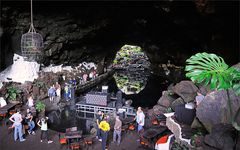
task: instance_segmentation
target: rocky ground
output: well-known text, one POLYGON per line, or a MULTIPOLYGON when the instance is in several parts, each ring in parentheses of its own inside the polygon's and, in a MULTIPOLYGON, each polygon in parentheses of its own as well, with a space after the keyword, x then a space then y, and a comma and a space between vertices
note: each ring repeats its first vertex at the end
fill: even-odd
MULTIPOLYGON (((53 140, 53 143, 47 145, 47 141, 43 141, 43 143, 40 142, 40 129, 37 129, 36 134, 37 135, 27 135, 26 137, 26 141, 22 142, 17 141, 17 142, 14 141, 13 136, 13 132, 9 133, 9 131, 7 127, 1 124, 0 131, 1 135, 0 136, 0 149, 3 150, 16 150, 14 149, 23 150, 29 149, 34 150, 43 150, 43 149, 47 150, 51 150, 66 149, 66 146, 61 146, 59 142, 58 133, 55 131, 50 130, 49 133, 50 139, 53 140)), ((112 139, 112 133, 110 133, 109 142, 109 150, 143 150, 144 148, 140 146, 139 142, 137 140, 137 134, 134 130, 134 132, 125 134, 123 134, 121 143, 118 147, 116 143, 111 143, 112 139)), ((87 147, 82 147, 83 150, 85 149, 92 150, 100 150, 101 148, 101 142, 95 140, 92 146, 87 147)))

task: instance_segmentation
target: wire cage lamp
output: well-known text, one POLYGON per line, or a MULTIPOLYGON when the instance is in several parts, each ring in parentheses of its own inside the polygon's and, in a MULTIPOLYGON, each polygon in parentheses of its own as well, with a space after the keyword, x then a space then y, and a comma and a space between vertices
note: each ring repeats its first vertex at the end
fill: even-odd
POLYGON ((41 35, 42 34, 37 33, 34 27, 33 22, 33 13, 32 4, 32 0, 31 1, 31 22, 30 27, 27 33, 23 34, 21 38, 21 48, 22 56, 23 56, 25 60, 30 61, 40 61, 42 59, 43 53, 43 39, 41 35))

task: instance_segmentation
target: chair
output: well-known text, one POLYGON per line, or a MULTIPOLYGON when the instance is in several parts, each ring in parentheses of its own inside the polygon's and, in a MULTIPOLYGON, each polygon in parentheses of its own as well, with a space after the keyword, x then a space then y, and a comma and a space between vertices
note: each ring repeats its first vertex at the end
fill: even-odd
POLYGON ((77 131, 77 127, 70 127, 72 128, 68 128, 67 127, 66 132, 72 132, 77 131))
POLYGON ((5 118, 6 120, 7 113, 2 113, 1 115, 0 113, 0 117, 4 118, 3 119, 2 122, 3 120, 2 125, 6 124, 5 118))
POLYGON ((70 144, 70 149, 73 150, 79 150, 81 147, 79 142, 75 142, 70 144))
POLYGON ((67 140, 64 135, 65 134, 59 133, 59 142, 61 145, 62 146, 67 144, 67 140))
POLYGON ((9 113, 9 115, 12 115, 17 112, 14 110, 10 110, 9 113))
POLYGON ((152 120, 152 125, 158 125, 159 124, 157 119, 156 118, 152 120))
POLYGON ((149 141, 146 139, 142 137, 140 137, 140 145, 144 147, 149 147, 150 145, 149 141))
POLYGON ((84 146, 87 146, 87 150, 89 146, 93 146, 93 138, 95 137, 90 136, 89 137, 85 137, 84 140, 84 146))
POLYGON ((128 128, 128 132, 129 130, 131 134, 134 130, 135 132, 135 124, 129 124, 128 128))
POLYGON ((121 129, 122 132, 127 132, 128 130, 128 125, 123 125, 121 129))

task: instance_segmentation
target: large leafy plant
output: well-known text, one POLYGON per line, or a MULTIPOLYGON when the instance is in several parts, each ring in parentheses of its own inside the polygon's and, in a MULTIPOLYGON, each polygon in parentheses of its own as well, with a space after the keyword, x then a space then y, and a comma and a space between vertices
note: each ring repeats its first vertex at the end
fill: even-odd
MULTIPOLYGON (((240 71, 233 67, 229 67, 225 62, 223 58, 214 54, 204 53, 206 52, 202 53, 198 53, 192 56, 188 59, 186 61, 187 64, 185 69, 186 73, 187 71, 186 76, 189 77, 193 82, 198 83, 203 83, 205 86, 210 85, 210 88, 213 89, 221 90, 223 89, 227 90, 229 108, 230 110, 231 116, 233 116, 232 113, 231 104, 229 96, 229 89, 233 89, 235 91, 236 95, 240 95, 240 71)), ((234 127, 238 130, 240 130, 240 126, 236 123, 237 116, 238 116, 240 112, 240 107, 237 112, 233 118, 232 119, 232 123, 234 127)))
POLYGON ((38 101, 36 104, 36 109, 39 113, 40 112, 44 111, 46 106, 42 101, 38 101))
POLYGON ((5 96, 6 96, 6 98, 10 99, 8 100, 16 101, 17 99, 17 94, 22 93, 20 92, 22 91, 17 88, 13 86, 11 86, 7 88, 7 92, 5 96))

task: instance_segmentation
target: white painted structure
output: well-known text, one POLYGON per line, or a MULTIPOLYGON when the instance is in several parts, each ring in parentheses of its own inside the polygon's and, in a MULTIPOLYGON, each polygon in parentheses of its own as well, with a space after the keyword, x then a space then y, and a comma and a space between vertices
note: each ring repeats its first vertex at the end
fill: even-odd
POLYGON ((33 62, 25 61, 23 57, 19 55, 15 54, 14 55, 13 60, 13 64, 0 73, 0 82, 10 82, 10 81, 23 83, 26 81, 30 81, 32 82, 35 81, 33 80, 38 78, 38 73, 40 68, 40 64, 36 63, 38 62, 33 62))

